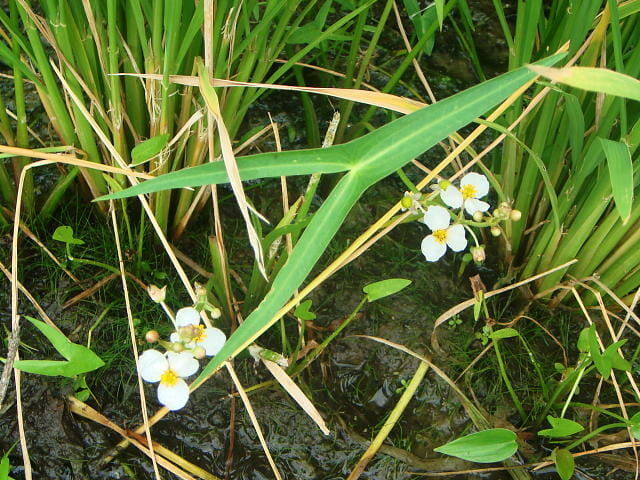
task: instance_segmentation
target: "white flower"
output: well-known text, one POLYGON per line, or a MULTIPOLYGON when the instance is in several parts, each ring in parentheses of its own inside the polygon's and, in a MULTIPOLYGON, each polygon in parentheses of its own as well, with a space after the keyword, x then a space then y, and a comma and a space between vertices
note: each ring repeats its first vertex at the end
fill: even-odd
POLYGON ((450 226, 450 216, 448 210, 440 206, 430 206, 425 213, 423 221, 432 231, 432 234, 424 238, 421 245, 421 249, 427 261, 435 262, 445 254, 447 246, 456 252, 464 250, 467 245, 464 228, 461 224, 455 224, 450 226))
POLYGON ((445 204, 453 208, 459 208, 463 206, 467 213, 472 216, 478 211, 485 212, 490 208, 489 204, 478 199, 488 194, 489 190, 489 183, 487 179, 484 175, 472 172, 465 175, 461 180, 459 189, 452 185, 448 185, 447 188, 440 191, 440 197, 445 204))
MULTIPOLYGON (((192 326, 196 329, 196 333, 187 344, 188 347, 195 346, 199 346, 204 348, 207 356, 213 356, 218 353, 226 341, 226 335, 220 329, 213 327, 206 327, 200 324, 201 319, 200 314, 194 307, 186 307, 179 310, 176 314, 175 324, 177 329, 192 326)), ((180 335, 174 332, 171 336, 171 341, 175 342, 180 340, 180 335)))
POLYGON ((144 380, 152 383, 159 382, 158 391, 158 401, 171 410, 181 409, 187 403, 189 396, 189 387, 183 379, 197 372, 199 366, 197 360, 188 352, 169 352, 164 354, 156 350, 151 349, 146 351, 139 357, 138 370, 144 380))

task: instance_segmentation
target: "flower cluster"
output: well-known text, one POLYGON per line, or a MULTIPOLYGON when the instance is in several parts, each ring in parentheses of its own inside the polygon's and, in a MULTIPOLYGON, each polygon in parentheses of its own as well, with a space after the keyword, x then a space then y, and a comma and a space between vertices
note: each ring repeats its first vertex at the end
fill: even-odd
POLYGON ((194 307, 186 307, 181 309, 176 313, 175 322, 176 331, 172 333, 168 342, 159 339, 159 334, 155 331, 148 332, 146 337, 149 342, 153 343, 157 342, 167 350, 163 353, 154 349, 147 350, 139 357, 138 368, 139 373, 144 380, 153 383, 159 382, 158 391, 158 401, 171 410, 181 409, 187 403, 189 395, 189 387, 184 379, 196 373, 199 367, 198 360, 208 356, 214 356, 220 351, 226 340, 225 334, 217 328, 202 326, 200 314, 194 307))
POLYGON ((449 248, 456 253, 465 250, 468 244, 466 232, 470 234, 476 244, 471 247, 469 258, 477 263, 482 263, 485 259, 484 246, 480 244, 470 227, 489 227, 492 235, 499 236, 502 232, 499 223, 507 220, 516 221, 520 219, 520 212, 511 208, 505 201, 491 213, 487 213, 490 208, 490 204, 480 199, 489 194, 490 187, 489 182, 484 175, 472 172, 463 176, 458 187, 449 181, 443 181, 431 188, 435 191, 430 194, 406 193, 401 201, 403 209, 412 214, 422 213, 421 221, 429 227, 432 233, 424 238, 421 244, 421 249, 427 261, 434 262, 440 259, 449 248), (436 201, 438 196, 442 204, 436 201), (465 218, 465 213, 472 218, 465 218))

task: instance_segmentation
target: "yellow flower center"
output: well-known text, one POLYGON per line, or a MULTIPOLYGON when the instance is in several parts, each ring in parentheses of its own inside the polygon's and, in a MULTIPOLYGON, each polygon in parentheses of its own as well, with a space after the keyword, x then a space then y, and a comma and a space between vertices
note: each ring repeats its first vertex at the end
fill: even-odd
POLYGON ((432 233, 433 237, 435 238, 437 242, 441 244, 445 243, 447 236, 447 230, 445 229, 438 229, 432 233))
POLYGON ((195 335, 193 337, 193 341, 197 343, 201 343, 206 337, 205 325, 198 325, 194 327, 194 331, 195 335))
POLYGON ((471 184, 466 184, 468 185, 463 186, 461 190, 462 195, 464 200, 468 199, 475 198, 477 194, 477 190, 475 186, 471 184))
POLYGON ((169 369, 162 373, 160 380, 160 384, 165 386, 172 387, 173 387, 178 383, 179 377, 173 370, 169 369))

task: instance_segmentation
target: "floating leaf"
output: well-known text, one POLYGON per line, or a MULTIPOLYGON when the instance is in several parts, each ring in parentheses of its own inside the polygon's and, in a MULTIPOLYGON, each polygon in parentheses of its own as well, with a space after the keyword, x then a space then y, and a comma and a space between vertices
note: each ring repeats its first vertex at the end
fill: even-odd
POLYGON ((584 427, 578 423, 569 419, 552 417, 547 415, 547 419, 552 428, 539 431, 537 435, 551 437, 564 437, 572 435, 585 429, 584 427))
POLYGON ((169 134, 163 134, 152 137, 138 144, 132 149, 131 154, 132 165, 138 165, 149 160, 159 154, 167 145, 169 138, 169 134))
POLYGON ((373 283, 368 285, 363 288, 364 293, 367 294, 368 301, 372 302, 377 300, 394 294, 400 291, 412 283, 411 280, 396 278, 398 279, 389 279, 373 283))
POLYGON ((433 450, 434 451, 466 460, 481 463, 490 463, 502 461, 512 456, 517 450, 516 434, 510 430, 499 428, 495 428, 474 433, 457 439, 433 450))
POLYGON ((502 328, 504 329, 497 330, 492 332, 490 336, 493 339, 502 339, 514 337, 519 335, 519 334, 515 329, 511 328, 502 328))
POLYGON ((623 142, 609 140, 600 138, 601 145, 607 159, 610 180, 616 208, 624 225, 630 219, 634 195, 633 164, 629 147, 623 142))
POLYGON ((24 316, 46 336, 54 347, 68 361, 38 360, 19 360, 14 363, 14 367, 25 372, 51 376, 58 376, 71 377, 94 370, 103 366, 104 362, 93 352, 84 346, 75 344, 68 340, 66 336, 51 326, 43 322, 27 316, 24 316))
POLYGON ((61 226, 55 229, 52 239, 69 244, 81 245, 86 243, 80 239, 74 238, 73 231, 72 227, 64 225, 66 226, 61 226))
POLYGON ((553 452, 552 457, 555 463, 557 472, 562 480, 570 480, 573 475, 575 466, 574 458, 568 450, 564 449, 557 449, 553 452))

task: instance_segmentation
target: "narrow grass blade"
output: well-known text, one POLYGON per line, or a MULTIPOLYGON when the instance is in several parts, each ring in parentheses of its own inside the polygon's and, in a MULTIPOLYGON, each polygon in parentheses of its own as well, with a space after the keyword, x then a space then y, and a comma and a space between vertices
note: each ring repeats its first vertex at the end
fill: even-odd
POLYGON ((603 68, 581 67, 554 68, 536 65, 530 65, 527 67, 536 73, 552 80, 572 87, 594 92, 599 92, 640 101, 640 80, 624 74, 603 68))
POLYGON ((630 152, 628 147, 625 143, 599 138, 600 142, 606 157, 609 169, 609 173, 613 195, 616 207, 624 225, 630 217, 634 197, 633 164, 630 152))

